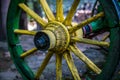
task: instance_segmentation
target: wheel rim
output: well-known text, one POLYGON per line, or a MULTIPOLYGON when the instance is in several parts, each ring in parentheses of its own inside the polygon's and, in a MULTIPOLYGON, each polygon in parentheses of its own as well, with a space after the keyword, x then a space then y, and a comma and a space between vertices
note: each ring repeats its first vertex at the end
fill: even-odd
MULTIPOLYGON (((82 33, 80 29, 81 28, 87 24, 88 24, 98 19, 99 18, 104 17, 104 13, 102 12, 101 12, 95 16, 92 17, 76 25, 72 25, 72 18, 76 10, 80 0, 75 0, 66 18, 64 19, 62 4, 63 1, 61 0, 57 0, 57 7, 56 9, 57 13, 55 18, 46 1, 47 0, 40 0, 40 3, 45 12, 48 19, 48 22, 46 22, 39 16, 25 5, 24 2, 26 1, 22 0, 17 1, 15 0, 11 0, 11 1, 8 13, 7 24, 8 43, 9 48, 11 55, 12 58, 18 70, 21 74, 24 80, 33 80, 38 79, 48 63, 54 52, 56 55, 56 80, 61 80, 62 78, 62 72, 61 68, 62 64, 62 56, 64 57, 73 76, 74 80, 81 80, 76 67, 75 66, 70 52, 72 52, 80 59, 93 71, 97 74, 99 74, 101 73, 101 69, 99 68, 89 59, 76 47, 75 43, 77 42, 91 44, 101 46, 105 46, 109 47, 109 43, 108 42, 100 41, 101 42, 98 41, 82 38, 82 33), (19 29, 19 20, 21 9, 23 10, 35 19, 44 29, 39 32, 32 31, 22 30, 19 29), (48 50, 48 52, 40 67, 36 73, 35 75, 24 60, 25 57, 28 56, 38 50, 38 49, 43 50, 48 50), (18 34, 22 34, 31 35, 35 36, 34 42, 36 46, 36 47, 32 49, 25 52, 23 52, 23 50, 21 46, 19 44, 18 34), (46 41, 49 42, 49 43, 44 46, 44 43, 46 42, 40 42, 42 41, 46 41), (45 37, 37 36, 39 35, 46 36, 46 38, 45 37), (79 30, 80 32, 78 33, 75 31, 79 30), (13 10, 16 13, 14 14, 13 15, 13 10), (38 41, 39 43, 36 42, 38 41), (56 53, 58 52, 59 54, 56 53)), ((111 38, 113 38, 114 33, 112 29, 111 32, 112 33, 113 33, 111 38)), ((110 46, 113 45, 114 40, 111 39, 112 42, 110 46)), ((113 53, 113 47, 110 47, 110 49, 113 53)), ((103 80, 101 77, 99 79, 103 80)), ((110 77, 111 75, 107 76, 110 77)), ((118 40, 119 38, 119 37, 117 38, 118 40)), ((119 48, 119 46, 116 47, 119 48)), ((105 73, 104 71, 103 75, 105 73)), ((118 41, 119 44, 119 39, 118 41)))

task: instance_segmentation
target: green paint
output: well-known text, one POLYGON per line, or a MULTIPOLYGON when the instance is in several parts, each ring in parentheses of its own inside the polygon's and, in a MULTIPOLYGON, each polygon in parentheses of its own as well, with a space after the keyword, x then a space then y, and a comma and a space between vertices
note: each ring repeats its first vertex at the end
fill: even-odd
MULTIPOLYGON (((102 6, 105 13, 105 17, 95 21, 96 22, 92 22, 90 25, 92 26, 92 30, 94 31, 98 31, 97 30, 106 28, 106 27, 110 29, 110 40, 109 55, 107 57, 106 62, 102 70, 102 73, 99 75, 98 76, 96 79, 97 80, 111 80, 112 77, 118 63, 120 59, 120 48, 119 50, 120 46, 120 25, 116 26, 118 24, 117 19, 117 17, 114 9, 113 11, 114 8, 113 5, 109 5, 111 4, 111 0, 110 1, 104 0, 99 0, 102 5, 101 6, 102 6), (111 27, 115 27, 116 28, 111 28, 111 27), (104 4, 106 5, 103 6, 103 4, 104 4), (112 7, 109 7, 110 6, 112 7)), ((98 11, 102 11, 102 9, 100 8, 98 8, 98 11)))
POLYGON ((18 29, 19 27, 19 21, 21 9, 18 7, 18 4, 22 2, 26 2, 23 0, 11 0, 8 12, 7 19, 7 30, 8 44, 11 55, 12 58, 16 66, 16 67, 22 76, 24 80, 34 80, 34 75, 33 73, 24 60, 25 59, 21 59, 20 56, 20 54, 24 53, 23 52, 23 50, 20 45, 18 47, 19 42, 19 38, 18 40, 19 36, 15 34, 14 33, 14 29, 18 29))
MULTIPOLYGON (((91 28, 92 26, 92 32, 97 31, 101 29, 103 29, 103 28, 108 26, 108 22, 104 19, 106 18, 104 17, 102 18, 101 18, 91 23, 90 24, 91 28)), ((98 13, 103 12, 103 9, 101 5, 99 5, 97 11, 98 13)))
POLYGON ((91 23, 93 31, 99 30, 100 29, 104 29, 106 27, 110 28, 110 40, 109 55, 107 57, 106 62, 104 66, 100 75, 99 74, 97 78, 95 79, 97 80, 111 80, 112 77, 118 63, 120 59, 120 48, 119 50, 120 46, 120 24, 119 26, 115 26, 119 23, 117 21, 117 17, 115 11, 114 9, 113 11, 114 8, 111 2, 111 0, 110 1, 104 0, 99 0, 102 5, 103 9, 105 13, 105 20, 103 17, 100 21, 100 19, 92 23, 91 23), (111 27, 115 27, 116 28, 111 28, 111 27), (112 7, 109 7, 110 6, 112 7))
POLYGON ((105 65, 101 74, 97 76, 99 77, 96 78, 96 80, 111 80, 112 77, 115 70, 120 59, 120 27, 116 27, 118 28, 112 28, 110 31, 110 43, 109 54, 106 61, 107 61, 105 65))
POLYGON ((93 33, 95 31, 97 31, 105 27, 107 27, 106 23, 107 24, 106 20, 105 22, 104 19, 99 19, 95 21, 90 24, 90 25, 92 28, 93 33))
POLYGON ((105 18, 108 23, 108 26, 113 27, 114 27, 119 23, 118 18, 118 16, 116 12, 115 7, 113 4, 112 0, 107 1, 109 0, 98 0, 100 3, 103 9, 105 14, 105 18))
POLYGON ((24 60, 25 59, 21 59, 20 56, 23 52, 22 47, 19 45, 17 45, 13 47, 9 46, 11 47, 9 47, 11 54, 13 60, 15 64, 17 69, 20 73, 22 76, 24 80, 34 80, 34 74, 33 73, 24 60))

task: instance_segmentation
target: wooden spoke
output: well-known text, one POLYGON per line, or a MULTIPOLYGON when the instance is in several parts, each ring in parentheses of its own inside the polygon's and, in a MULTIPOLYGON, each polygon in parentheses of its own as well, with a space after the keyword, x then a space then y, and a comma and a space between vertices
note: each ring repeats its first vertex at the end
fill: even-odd
POLYGON ((56 20, 62 22, 63 22, 64 18, 63 12, 63 8, 62 3, 63 5, 63 0, 57 0, 56 3, 56 20))
POLYGON ((74 1, 70 10, 66 18, 63 23, 64 23, 64 24, 69 26, 70 25, 72 21, 72 17, 74 16, 75 12, 80 1, 81 0, 74 0, 74 1))
POLYGON ((88 19, 87 19, 84 21, 73 27, 69 28, 69 32, 72 33, 79 29, 92 22, 104 16, 104 12, 100 12, 100 13, 88 19))
POLYGON ((72 38, 72 39, 73 42, 77 42, 89 44, 100 46, 104 46, 109 47, 110 44, 108 42, 102 41, 93 40, 84 38, 79 38, 75 37, 77 38, 72 38))
POLYGON ((47 0, 39 0, 42 7, 45 12, 46 15, 49 21, 55 20, 55 18, 51 10, 46 1, 47 0))
POLYGON ((106 34, 102 39, 101 41, 105 41, 110 35, 111 34, 106 34))
POLYGON ((36 79, 39 79, 40 76, 47 65, 53 54, 53 52, 49 51, 46 56, 38 70, 35 76, 36 79))
POLYGON ((37 48, 32 48, 32 49, 27 51, 20 55, 21 58, 24 58, 32 54, 37 51, 37 48))
POLYGON ((76 67, 75 66, 72 56, 69 52, 65 52, 63 55, 66 61, 71 72, 73 76, 74 80, 81 80, 79 76, 79 74, 76 67))
POLYGON ((80 59, 91 69, 96 73, 99 74, 101 73, 101 70, 89 59, 74 45, 71 46, 69 46, 69 50, 70 50, 80 59))
POLYGON ((28 7, 23 3, 21 3, 20 2, 19 7, 22 9, 28 14, 32 17, 44 28, 46 26, 47 22, 46 22, 37 14, 28 7))
POLYGON ((60 54, 56 54, 56 80, 62 80, 62 55, 60 54))
POLYGON ((31 31, 25 30, 16 29, 15 28, 14 33, 22 35, 33 35, 33 36, 37 33, 35 31, 31 31))

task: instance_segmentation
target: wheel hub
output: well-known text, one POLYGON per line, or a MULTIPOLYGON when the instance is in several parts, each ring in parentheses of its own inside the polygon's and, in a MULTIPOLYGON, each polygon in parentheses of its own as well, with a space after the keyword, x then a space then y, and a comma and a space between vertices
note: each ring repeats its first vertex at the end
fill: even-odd
POLYGON ((48 49, 50 45, 50 41, 49 36, 45 33, 41 31, 39 33, 38 31, 34 39, 35 46, 40 50, 44 51, 48 49))
POLYGON ((35 45, 38 49, 43 51, 48 50, 52 50, 56 52, 60 51, 61 54, 65 49, 66 51, 66 47, 67 48, 70 41, 70 36, 68 30, 64 25, 59 22, 50 22, 46 27, 46 29, 44 30, 42 30, 38 32, 37 33, 35 36, 34 41, 35 45))

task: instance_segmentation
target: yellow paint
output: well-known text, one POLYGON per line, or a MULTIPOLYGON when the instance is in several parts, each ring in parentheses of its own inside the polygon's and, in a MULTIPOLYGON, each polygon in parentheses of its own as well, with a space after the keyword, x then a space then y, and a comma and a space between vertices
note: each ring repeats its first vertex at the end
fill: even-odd
MULTIPOLYGON (((79 29, 75 32, 75 37, 79 38, 83 38, 83 30, 81 28, 79 29)), ((73 24, 72 22, 72 27, 78 25, 78 24, 74 22, 73 24)))
MULTIPOLYGON (((69 44, 70 40, 70 36, 66 26, 65 26, 61 23, 56 21, 52 21, 51 23, 50 21, 46 28, 46 30, 52 31, 53 32, 56 39, 56 43, 54 44, 56 44, 53 50, 53 51, 57 52, 61 52, 61 54, 64 50, 65 51, 69 44)), ((51 40, 52 40, 52 38, 50 35, 51 40)), ((52 42, 54 41, 52 41, 50 41, 52 42)))
POLYGON ((102 39, 101 41, 105 41, 110 35, 111 34, 106 34, 102 39))
POLYGON ((99 74, 101 73, 101 70, 89 59, 74 45, 71 46, 70 44, 69 49, 70 50, 80 59, 91 69, 96 73, 99 74))
POLYGON ((110 44, 108 42, 102 41, 98 41, 89 39, 83 38, 72 38, 73 43, 74 42, 77 42, 89 44, 100 46, 104 46, 109 47, 110 44))
POLYGON ((51 10, 46 1, 47 0, 39 0, 42 7, 49 21, 51 21, 55 20, 55 18, 51 10))
POLYGON ((81 80, 79 76, 79 74, 76 67, 75 66, 72 56, 69 52, 70 51, 68 51, 63 54, 63 55, 66 61, 71 72, 73 76, 74 80, 81 80))
POLYGON ((50 45, 49 49, 53 49, 56 45, 56 38, 53 32, 49 30, 41 30, 41 32, 43 32, 47 34, 50 40, 50 45))
POLYGON ((21 58, 24 58, 32 54, 37 51, 37 48, 32 48, 32 49, 27 51, 20 55, 21 58))
POLYGON ((88 19, 87 19, 84 21, 73 27, 69 29, 69 32, 72 33, 79 29, 92 22, 104 16, 104 12, 100 12, 100 13, 88 19))
MULTIPOLYGON (((91 69, 96 73, 99 74, 101 73, 101 70, 89 59, 74 45, 71 45, 72 43, 77 42, 85 43, 90 44, 102 46, 109 46, 109 44, 108 42, 98 41, 82 38, 83 36, 83 32, 81 28, 87 24, 100 18, 104 16, 104 13, 102 12, 93 17, 86 20, 79 24, 73 23, 72 22, 72 17, 73 17, 78 5, 80 1, 81 0, 74 0, 74 2, 67 16, 64 21, 63 8, 62 6, 63 0, 57 0, 56 3, 57 4, 56 9, 56 19, 54 16, 46 1, 47 0, 39 0, 42 7, 45 12, 46 15, 49 21, 48 23, 43 20, 43 19, 30 9, 23 3, 20 3, 19 6, 21 8, 27 13, 35 19, 35 20, 45 29, 40 31, 46 33, 48 36, 50 40, 50 46, 48 50, 48 52, 46 56, 38 70, 35 75, 35 79, 39 79, 40 76, 50 60, 50 59, 53 55, 53 52, 55 52, 56 56, 56 80, 62 80, 62 56, 64 57, 73 76, 74 80, 81 80, 78 72, 76 67, 75 66, 72 56, 70 53, 71 50, 79 59, 80 59, 91 69), (72 38, 73 32, 74 34, 74 38, 72 38), (70 26, 70 28, 69 28, 65 26, 70 26), (71 44, 70 42, 71 40, 71 44)), ((17 34, 34 35, 37 33, 35 31, 19 30, 15 30, 13 31, 17 34)), ((22 54, 21 53, 21 58, 24 58, 29 55, 38 50, 36 49, 38 48, 34 48, 30 50, 29 50, 26 52, 22 54)))
POLYGON ((24 30, 16 29, 15 28, 14 33, 22 35, 33 35, 33 37, 36 33, 36 31, 32 31, 24 30))
POLYGON ((46 56, 38 70, 36 74, 35 75, 35 79, 38 79, 39 80, 39 78, 43 71, 47 65, 49 61, 53 55, 53 52, 49 51, 46 56))
POLYGON ((28 14, 32 17, 33 17, 44 29, 47 23, 48 22, 46 22, 37 14, 29 8, 23 3, 21 3, 20 2, 19 7, 22 9, 28 14))
POLYGON ((80 0, 74 0, 74 1, 70 10, 68 13, 68 14, 63 23, 65 25, 70 26, 72 21, 72 17, 74 16, 75 12, 77 9, 78 3, 79 5, 80 0))
POLYGON ((62 80, 62 55, 60 54, 56 54, 56 80, 62 80))
POLYGON ((63 22, 64 18, 63 11, 63 7, 62 6, 63 0, 56 0, 56 20, 62 22, 63 22))

